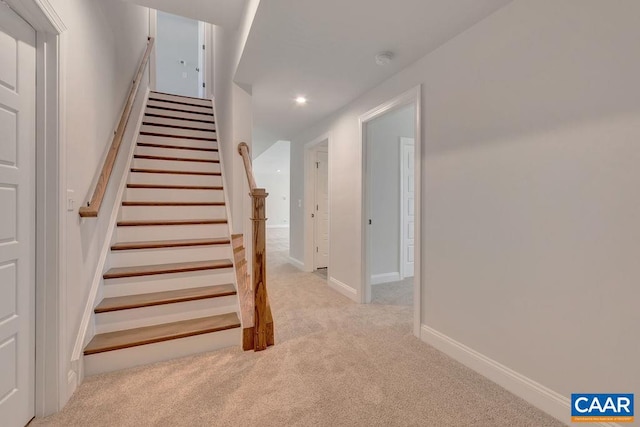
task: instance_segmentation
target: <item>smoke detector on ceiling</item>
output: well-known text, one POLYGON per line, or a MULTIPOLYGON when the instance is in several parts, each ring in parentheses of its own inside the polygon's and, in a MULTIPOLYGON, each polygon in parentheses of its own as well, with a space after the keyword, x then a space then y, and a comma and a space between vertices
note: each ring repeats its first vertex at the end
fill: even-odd
POLYGON ((375 57, 375 61, 377 65, 379 65, 383 66, 389 64, 394 57, 394 53, 387 51, 379 53, 375 57))

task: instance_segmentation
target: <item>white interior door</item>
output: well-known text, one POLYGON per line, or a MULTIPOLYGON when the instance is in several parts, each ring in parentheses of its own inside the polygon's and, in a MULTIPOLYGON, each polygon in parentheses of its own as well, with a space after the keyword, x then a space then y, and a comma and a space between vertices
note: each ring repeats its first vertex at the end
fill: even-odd
POLYGON ((35 320, 35 145, 35 30, 5 5, 0 3, 0 425, 10 427, 25 426, 34 415, 35 320))
POLYGON ((156 32, 156 87, 158 91, 193 97, 199 97, 201 93, 201 46, 200 25, 198 21, 164 12, 158 11, 157 15, 156 32))
POLYGON ((315 269, 328 267, 329 237, 328 191, 328 152, 324 151, 316 151, 316 158, 315 195, 315 211, 314 215, 315 219, 315 269))
POLYGON ((402 253, 402 273, 403 277, 413 277, 414 273, 414 248, 415 206, 415 142, 413 138, 400 137, 401 155, 401 183, 402 211, 401 249, 402 253))

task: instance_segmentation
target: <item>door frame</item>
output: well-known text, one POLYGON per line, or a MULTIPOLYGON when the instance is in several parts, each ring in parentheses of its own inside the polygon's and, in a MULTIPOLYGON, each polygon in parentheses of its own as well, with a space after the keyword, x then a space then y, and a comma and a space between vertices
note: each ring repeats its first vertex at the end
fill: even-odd
POLYGON ((198 91, 200 98, 206 98, 207 91, 206 87, 206 71, 207 73, 206 48, 204 47, 207 43, 207 24, 201 21, 198 21, 198 70, 198 91))
MULTIPOLYGON (((331 152, 331 135, 327 133, 304 145, 304 153, 305 158, 304 165, 305 169, 304 202, 304 271, 309 272, 315 271, 315 259, 314 255, 315 237, 315 222, 310 215, 314 213, 315 190, 316 186, 315 171, 315 153, 323 142, 327 141, 327 150, 329 159, 328 164, 330 168, 331 162, 330 158, 331 152)), ((331 260, 331 215, 329 214, 329 258, 327 268, 327 277, 331 277, 329 275, 331 260)), ((331 174, 329 171, 328 180, 329 212, 331 204, 331 174)))
POLYGON ((64 38, 60 36, 67 28, 48 0, 5 0, 10 7, 36 30, 36 251, 35 350, 35 416, 42 417, 59 411, 66 403, 71 393, 68 386, 78 380, 71 373, 67 374, 66 313, 65 265, 64 258, 66 249, 63 237, 66 231, 64 211, 66 194, 61 190, 66 187, 65 165, 66 153, 64 142, 64 90, 64 63, 61 54, 64 50, 64 38))
MULTIPOLYGON (((317 179, 318 173, 319 168, 317 166, 314 168, 312 167, 314 178, 314 182, 313 201, 311 207, 312 214, 315 214, 313 223, 314 229, 314 233, 313 246, 318 248, 318 234, 317 209, 312 208, 318 204, 318 186, 319 180, 317 179)), ((316 164, 317 158, 318 153, 327 153, 327 163, 328 161, 328 142, 327 144, 326 151, 324 151, 324 147, 320 147, 321 143, 317 145, 315 150, 313 150, 314 159, 313 160, 313 164, 316 164)), ((315 252, 312 251, 313 255, 313 267, 314 271, 320 268, 327 268, 329 267, 318 267, 317 254, 317 248, 315 252)), ((328 192, 328 172, 327 174, 327 194, 328 192)), ((329 208, 327 204, 327 212, 329 208)))
POLYGON ((360 296, 361 303, 366 304, 371 303, 371 295, 372 291, 370 278, 371 274, 371 243, 370 228, 368 222, 371 210, 370 205, 372 190, 369 185, 371 176, 370 175, 367 146, 367 123, 389 112, 408 105, 415 105, 414 127, 415 131, 414 137, 415 141, 415 200, 414 257, 415 261, 414 266, 414 319, 413 332, 415 336, 420 336, 421 314, 421 250, 422 242, 420 238, 421 234, 421 186, 422 182, 421 159, 422 134, 421 127, 421 84, 411 89, 383 103, 363 114, 359 118, 359 123, 362 172, 361 239, 361 273, 360 296))

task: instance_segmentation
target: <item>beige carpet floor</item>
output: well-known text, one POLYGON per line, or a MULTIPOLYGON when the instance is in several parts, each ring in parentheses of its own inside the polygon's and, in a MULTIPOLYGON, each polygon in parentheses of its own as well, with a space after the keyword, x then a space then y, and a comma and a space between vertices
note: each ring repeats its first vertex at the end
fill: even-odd
POLYGON ((86 378, 63 411, 48 418, 34 420, 31 425, 42 426, 415 426, 556 426, 561 424, 500 387, 415 338, 411 333, 411 306, 378 304, 358 305, 329 289, 324 280, 314 274, 303 273, 287 263, 287 239, 285 230, 269 230, 268 276, 276 329, 276 345, 263 352, 242 352, 238 347, 103 375, 86 378))

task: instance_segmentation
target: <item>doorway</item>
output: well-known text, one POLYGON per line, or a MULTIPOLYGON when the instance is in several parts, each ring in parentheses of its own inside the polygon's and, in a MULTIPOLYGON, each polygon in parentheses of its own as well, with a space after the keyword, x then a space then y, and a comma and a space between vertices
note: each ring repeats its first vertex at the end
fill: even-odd
POLYGON ((27 424, 35 414, 35 300, 36 170, 36 31, 25 21, 5 5, 0 5, 0 108, 0 207, 0 367, 0 417, 4 425, 15 426, 27 424))
POLYGON ((204 78, 205 74, 205 55, 206 45, 205 24, 201 22, 180 16, 170 14, 157 10, 156 19, 155 78, 155 91, 191 97, 205 98, 206 83, 204 78))
POLYGON ((361 299, 363 303, 414 306, 414 334, 419 334, 420 322, 420 220, 419 212, 421 172, 420 161, 420 87, 419 86, 360 116, 363 170, 363 191, 362 226, 363 246, 361 299))

